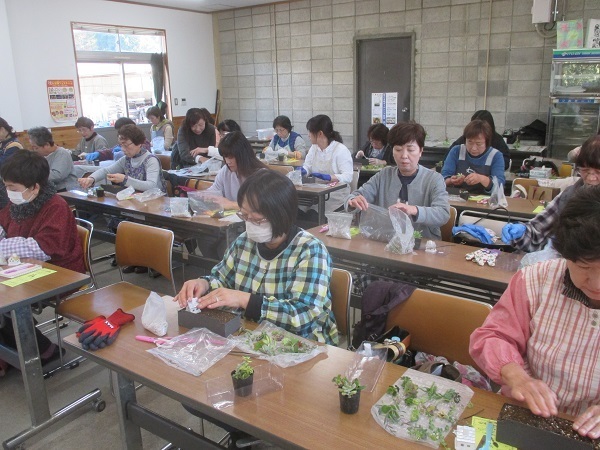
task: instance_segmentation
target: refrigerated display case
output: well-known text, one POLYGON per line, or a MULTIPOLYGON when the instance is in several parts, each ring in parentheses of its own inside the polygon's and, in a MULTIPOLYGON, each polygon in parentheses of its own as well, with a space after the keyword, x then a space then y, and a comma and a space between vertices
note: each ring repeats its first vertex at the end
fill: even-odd
POLYGON ((567 152, 582 144, 589 137, 597 133, 600 123, 600 49, 574 49, 572 50, 554 50, 553 54, 550 89, 550 101, 546 142, 549 157, 567 160, 567 152))

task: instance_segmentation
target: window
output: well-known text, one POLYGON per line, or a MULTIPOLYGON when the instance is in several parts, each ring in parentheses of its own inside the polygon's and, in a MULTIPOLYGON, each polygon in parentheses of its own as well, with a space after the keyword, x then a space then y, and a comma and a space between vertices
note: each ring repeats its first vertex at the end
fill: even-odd
POLYGON ((146 115, 147 109, 156 104, 158 100, 164 101, 167 93, 165 89, 166 69, 163 58, 166 53, 164 30, 116 27, 112 26, 72 23, 72 30, 76 57, 78 77, 83 115, 92 119, 98 128, 112 126, 119 117, 129 117, 138 124, 148 122, 146 115), (160 94, 157 100, 155 92, 158 87, 160 94))

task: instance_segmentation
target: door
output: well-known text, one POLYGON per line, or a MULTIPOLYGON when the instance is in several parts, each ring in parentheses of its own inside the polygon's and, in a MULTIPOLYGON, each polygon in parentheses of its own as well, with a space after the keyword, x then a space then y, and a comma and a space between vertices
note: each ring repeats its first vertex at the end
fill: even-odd
MULTIPOLYGON (((367 142, 367 130, 373 122, 371 111, 373 93, 398 93, 397 108, 396 115, 399 121, 408 121, 413 116, 412 111, 413 71, 414 33, 372 38, 356 39, 357 101, 357 111, 355 136, 357 140, 354 144, 355 149, 361 148, 367 142)), ((390 129, 394 124, 386 123, 390 129)))

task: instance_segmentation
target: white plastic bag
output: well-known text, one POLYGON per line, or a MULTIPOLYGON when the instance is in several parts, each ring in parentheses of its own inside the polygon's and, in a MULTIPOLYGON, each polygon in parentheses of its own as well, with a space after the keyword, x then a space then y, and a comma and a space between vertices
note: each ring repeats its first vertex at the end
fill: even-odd
POLYGON ((328 228, 327 236, 329 236, 346 239, 351 239, 350 229, 353 216, 352 214, 344 213, 337 213, 333 212, 331 213, 327 213, 326 216, 328 220, 328 228))
POLYGON ((180 370, 190 373, 195 376, 199 376, 228 354, 235 347, 235 342, 231 340, 218 335, 204 328, 194 328, 186 333, 161 343, 155 348, 146 351, 156 356, 162 360, 167 364, 180 370))
POLYGON ((303 185, 302 180, 302 175, 300 170, 294 170, 288 173, 287 172, 287 177, 291 180, 293 184, 297 186, 301 186, 303 185))
POLYGON ((153 138, 151 142, 152 150, 156 152, 157 153, 162 153, 164 150, 164 137, 162 136, 157 136, 153 138))
POLYGON ((395 208, 390 208, 389 213, 395 231, 395 235, 386 246, 384 250, 399 254, 404 254, 412 252, 414 245, 414 238, 413 234, 414 230, 411 219, 407 214, 400 210, 395 208))
POLYGON ((146 301, 142 315, 142 325, 149 331, 158 336, 163 336, 167 333, 168 325, 166 314, 166 308, 164 304, 164 301, 159 295, 152 291, 146 301))
POLYGON ((505 196, 504 191, 504 186, 502 183, 498 183, 497 177, 493 176, 492 179, 493 186, 489 202, 490 208, 496 208, 501 207, 506 208, 508 207, 508 203, 505 196))
POLYGON ((156 199, 165 195, 167 195, 158 188, 153 188, 144 192, 135 194, 133 196, 134 199, 142 203, 156 199))
POLYGON ((188 198, 174 197, 169 198, 170 202, 171 217, 179 217, 190 218, 191 216, 189 209, 189 203, 188 198))
POLYGON ((131 198, 135 192, 134 188, 133 187, 129 187, 117 193, 116 196, 119 201, 125 200, 131 198))

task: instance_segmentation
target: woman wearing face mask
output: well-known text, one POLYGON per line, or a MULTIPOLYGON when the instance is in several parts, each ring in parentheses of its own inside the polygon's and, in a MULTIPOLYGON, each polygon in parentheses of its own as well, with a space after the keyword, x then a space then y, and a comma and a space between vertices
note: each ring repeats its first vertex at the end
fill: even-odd
MULTIPOLYGON (((7 256, 16 254, 21 258, 33 258, 81 273, 85 273, 83 254, 74 217, 66 201, 56 194, 55 188, 48 180, 50 171, 48 162, 42 155, 26 150, 18 150, 0 167, 0 175, 4 181, 10 201, 9 205, 0 210, 0 254, 7 256)), ((36 332, 42 365, 58 357, 58 348, 39 332, 36 332)), ((2 338, 7 345, 14 347, 14 335, 9 319, 1 330, 2 338)), ((0 376, 6 367, 0 359, 0 376)))
POLYGON ((238 193, 239 217, 246 222, 246 230, 227 251, 222 261, 213 268, 210 276, 186 282, 175 299, 184 308, 191 298, 198 298, 200 308, 212 309, 222 306, 245 309, 244 314, 247 319, 259 321, 267 320, 297 335, 317 341, 335 345, 338 341, 338 333, 331 305, 329 290, 331 271, 331 261, 325 246, 315 237, 296 226, 297 196, 295 187, 287 177, 270 170, 260 170, 251 175, 241 186, 238 193))
POLYGON ((208 153, 208 146, 216 146, 216 132, 215 128, 210 122, 210 115, 206 109, 192 108, 187 111, 185 119, 177 134, 178 157, 181 167, 187 167, 196 164, 195 157, 199 155, 206 156, 208 153))

